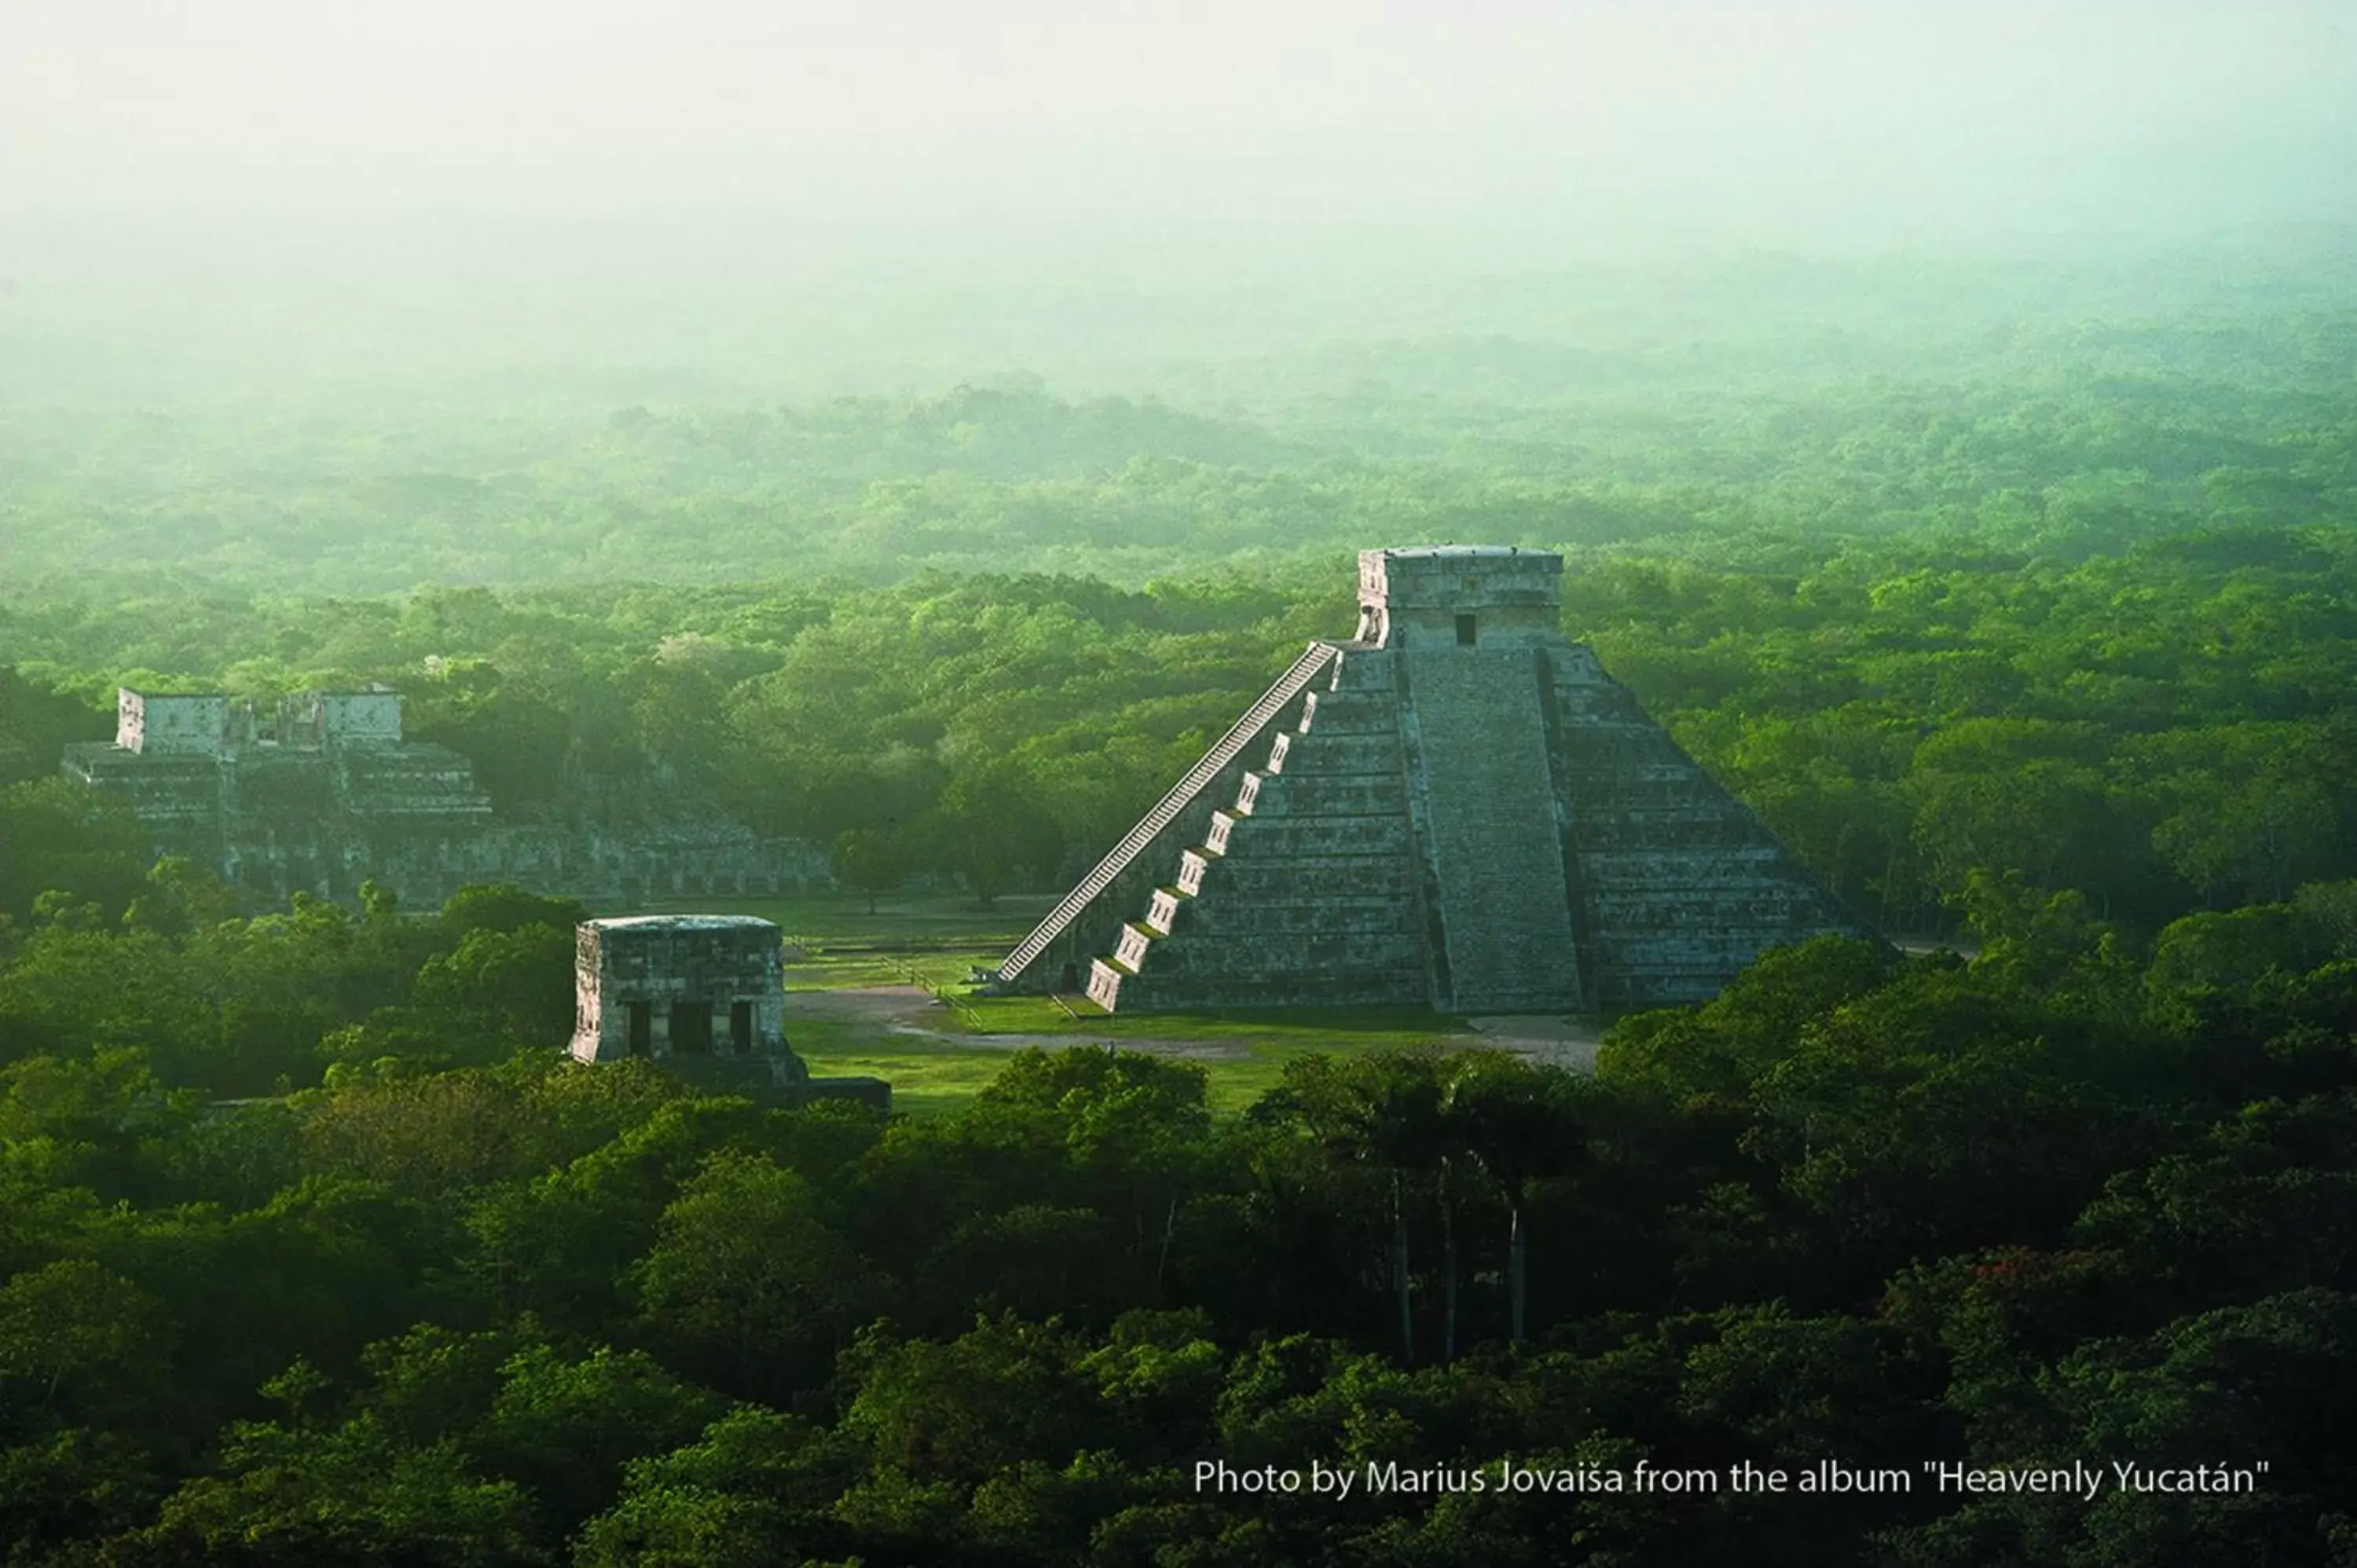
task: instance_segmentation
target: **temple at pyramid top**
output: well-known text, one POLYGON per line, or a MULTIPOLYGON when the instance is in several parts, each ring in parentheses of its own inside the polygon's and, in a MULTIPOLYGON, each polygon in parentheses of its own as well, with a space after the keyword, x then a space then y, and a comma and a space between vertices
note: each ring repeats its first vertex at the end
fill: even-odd
POLYGON ((1452 639, 1465 646, 1478 646, 1485 634, 1494 647, 1510 640, 1559 639, 1561 556, 1550 553, 1502 547, 1447 545, 1366 551, 1360 555, 1361 622, 1355 641, 1389 647, 1405 638, 1452 639))
POLYGON ((1867 934, 1748 810, 1708 777, 1558 623, 1562 559, 1551 552, 1450 545, 1368 551, 1360 555, 1360 623, 1351 639, 1316 641, 998 967, 1005 989, 1080 991, 1109 1009, 1421 1004, 1447 1013, 1571 1012, 1706 998, 1766 948, 1829 932, 1867 934))

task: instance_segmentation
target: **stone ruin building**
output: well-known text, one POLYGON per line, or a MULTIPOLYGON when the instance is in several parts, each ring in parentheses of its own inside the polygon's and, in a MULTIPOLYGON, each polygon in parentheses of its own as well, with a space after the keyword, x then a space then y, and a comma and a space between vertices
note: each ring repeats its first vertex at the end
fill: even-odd
POLYGON ((236 886, 283 893, 296 889, 348 894, 380 866, 415 857, 419 846, 471 841, 490 827, 493 809, 466 757, 446 747, 404 740, 399 695, 388 687, 355 692, 307 692, 285 699, 273 710, 216 693, 164 693, 119 689, 115 741, 68 746, 62 767, 67 778, 124 796, 163 852, 185 855, 236 886))
POLYGON ((802 841, 763 838, 738 823, 684 815, 622 826, 574 812, 509 821, 498 816, 466 757, 445 746, 404 738, 401 694, 380 684, 359 692, 301 692, 269 708, 217 693, 165 693, 119 690, 115 741, 69 746, 61 768, 66 778, 124 796, 163 853, 182 855, 215 872, 228 885, 277 902, 297 889, 348 901, 371 878, 412 908, 433 908, 468 884, 511 882, 544 893, 630 902, 658 897, 794 893, 828 880, 825 854, 802 841))
POLYGON ((779 927, 759 918, 715 915, 656 915, 589 920, 576 928, 576 1025, 570 1049, 576 1059, 592 1063, 646 1058, 710 1088, 802 1101, 820 1098, 854 1098, 889 1110, 889 1086, 874 1078, 814 1079, 784 1036, 783 943, 779 927))
POLYGON ((1001 964, 994 978, 1002 990, 1086 992, 1107 1010, 1410 1004, 1450 1014, 1582 1012, 1706 999, 1765 949, 1825 933, 1868 934, 1743 805, 1715 782, 1559 625, 1561 557, 1549 552, 1449 545, 1370 551, 1360 555, 1360 623, 1351 639, 1317 641, 1001 964))

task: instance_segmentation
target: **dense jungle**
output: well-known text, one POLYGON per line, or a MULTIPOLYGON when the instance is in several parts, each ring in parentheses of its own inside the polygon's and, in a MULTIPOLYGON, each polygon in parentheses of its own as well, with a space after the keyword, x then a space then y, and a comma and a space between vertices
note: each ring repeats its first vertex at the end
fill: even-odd
POLYGON ((0 334, 0 1557, 14 1564, 2357 1564, 2357 251, 2295 234, 2276 246, 1961 264, 1749 256, 1710 272, 1512 278, 1268 349, 1196 341, 1183 307, 1107 348, 1042 296, 875 385, 763 358, 774 322, 706 343, 702 377, 621 360, 483 385, 386 335, 304 375, 237 357, 236 316, 176 355, 140 360, 68 311, 0 334), (575 903, 561 889, 471 888, 439 909, 252 902, 150 845, 124 807, 56 777, 61 746, 111 736, 115 684, 255 695, 383 680, 405 693, 411 735, 463 751, 503 812, 651 790, 828 847, 844 893, 975 906, 1052 892, 1086 868, 1311 638, 1349 632, 1357 548, 1452 541, 1562 550, 1565 627, 1894 947, 1827 939, 1768 954, 1714 1003, 1609 1020, 1592 1074, 1450 1041, 1370 1049, 1341 1027, 1241 1110, 1215 1108, 1198 1062, 1093 1043, 1013 1052, 978 1093, 918 1115, 705 1098, 650 1065, 571 1062, 575 903), (1897 1465, 1911 1487, 1822 1497, 1394 1487, 1331 1500, 1206 1489, 1199 1465, 1462 1472, 1508 1460, 1548 1473, 1897 1465), (1936 1492, 1923 1462, 2267 1468, 2252 1491, 1936 1492), (1061 345, 987 373, 1004 339, 1061 345))

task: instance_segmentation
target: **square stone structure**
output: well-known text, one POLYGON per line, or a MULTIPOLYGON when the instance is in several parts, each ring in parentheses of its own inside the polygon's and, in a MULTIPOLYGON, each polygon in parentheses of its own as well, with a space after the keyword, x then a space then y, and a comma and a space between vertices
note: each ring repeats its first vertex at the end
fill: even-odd
POLYGON ((871 1077, 813 1078, 784 1037, 783 943, 779 927, 758 918, 683 913, 593 919, 576 927, 576 1029, 569 1048, 577 1059, 596 1064, 644 1057, 711 1092, 744 1095, 770 1103, 802 1104, 819 1099, 854 1099, 884 1112, 890 1110, 889 1084, 871 1077))
POLYGON ((1510 547, 1446 545, 1367 551, 1359 559, 1359 624, 1351 640, 1316 641, 1004 961, 995 976, 1003 990, 1081 991, 1109 1010, 1414 1004, 1458 1015, 1601 1011, 1707 999, 1764 950, 1823 934, 1869 935, 1745 807, 1693 761, 1595 659, 1559 630, 1561 556, 1510 547))
POLYGON ((576 931, 576 1028, 571 1049, 583 1061, 611 1061, 631 1057, 726 1057, 794 1060, 784 1036, 782 942, 779 927, 757 918, 708 915, 658 915, 590 920, 576 931))

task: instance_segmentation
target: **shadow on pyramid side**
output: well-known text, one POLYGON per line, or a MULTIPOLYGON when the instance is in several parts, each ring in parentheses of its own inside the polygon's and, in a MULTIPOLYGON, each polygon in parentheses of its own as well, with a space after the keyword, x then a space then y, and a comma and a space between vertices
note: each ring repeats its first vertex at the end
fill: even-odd
POLYGON ((1230 1007, 1416 1005, 1448 1014, 1582 1012, 1707 999, 1765 949, 1824 934, 1870 935, 1747 809, 1681 750, 1594 658, 1559 632, 1561 556, 1503 547, 1448 546, 1365 551, 1360 558, 1361 625, 1350 641, 1318 640, 1001 964, 994 978, 1000 990, 1081 991, 1109 1010, 1202 1010, 1230 1007))

